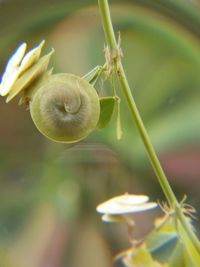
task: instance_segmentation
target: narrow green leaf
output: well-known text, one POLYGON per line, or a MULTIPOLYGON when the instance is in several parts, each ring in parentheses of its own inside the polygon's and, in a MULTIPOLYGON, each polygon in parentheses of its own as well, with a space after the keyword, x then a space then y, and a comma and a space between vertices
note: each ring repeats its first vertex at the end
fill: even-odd
POLYGON ((97 128, 103 128, 108 124, 111 119, 114 109, 115 102, 115 98, 113 97, 103 97, 99 99, 100 103, 100 115, 99 120, 97 126, 97 128))
POLYGON ((103 67, 98 65, 99 66, 97 66, 85 75, 82 78, 84 79, 94 86, 101 74, 103 70, 103 67))
POLYGON ((120 100, 118 97, 117 102, 117 113, 116 128, 116 136, 117 140, 121 140, 123 134, 121 125, 121 121, 120 106, 120 100))

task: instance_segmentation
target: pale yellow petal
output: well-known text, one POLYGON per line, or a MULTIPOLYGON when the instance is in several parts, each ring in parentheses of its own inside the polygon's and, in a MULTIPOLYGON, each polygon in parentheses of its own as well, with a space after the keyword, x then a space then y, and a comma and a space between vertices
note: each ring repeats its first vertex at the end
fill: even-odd
POLYGON ((27 47, 26 43, 22 43, 16 50, 12 56, 10 58, 8 62, 5 70, 2 76, 0 87, 0 95, 3 96, 7 95, 11 89, 13 85, 17 79, 20 73, 19 71, 19 67, 18 67, 23 57, 27 47))
POLYGON ((20 66, 20 72, 23 72, 29 68, 37 61, 38 61, 39 58, 41 53, 42 48, 44 45, 45 41, 43 40, 40 44, 28 52, 23 59, 20 66))
POLYGON ((27 46, 27 44, 25 42, 21 44, 16 50, 10 58, 7 64, 8 69, 10 65, 11 66, 13 67, 14 66, 16 67, 17 65, 18 67, 21 62, 24 56, 27 46))
POLYGON ((3 96, 7 95, 9 93, 13 86, 19 75, 19 73, 17 69, 13 69, 12 72, 13 73, 7 73, 3 76, 2 81, 2 83, 0 85, 0 95, 3 96))

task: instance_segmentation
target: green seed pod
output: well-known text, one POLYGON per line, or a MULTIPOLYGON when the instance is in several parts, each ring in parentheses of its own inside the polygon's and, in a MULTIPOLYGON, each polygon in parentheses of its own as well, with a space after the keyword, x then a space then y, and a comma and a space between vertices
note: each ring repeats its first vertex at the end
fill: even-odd
POLYGON ((36 126, 40 132, 53 141, 67 143, 74 143, 86 137, 95 129, 99 119, 100 111, 100 107, 98 95, 92 85, 85 80, 72 74, 53 74, 39 86, 30 100, 30 110, 31 116, 36 126))

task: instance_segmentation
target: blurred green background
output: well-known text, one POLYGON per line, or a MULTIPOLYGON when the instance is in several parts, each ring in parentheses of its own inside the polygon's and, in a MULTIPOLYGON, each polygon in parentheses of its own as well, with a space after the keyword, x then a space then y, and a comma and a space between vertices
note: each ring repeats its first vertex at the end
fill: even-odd
MULTIPOLYGON (((74 146, 63 145, 50 142, 38 132, 32 122, 28 111, 17 105, 17 100, 5 105, 4 99, 0 99, 0 267, 84 267, 88 266, 103 267, 113 266, 112 256, 128 246, 126 230, 124 226, 104 224, 94 209, 99 203, 113 196, 127 192, 131 193, 148 194, 152 200, 165 200, 153 173, 137 131, 131 119, 125 100, 117 87, 122 98, 122 117, 123 139, 117 142, 115 136, 115 114, 108 128, 96 131, 85 140, 74 146)), ((120 31, 124 56, 123 61, 137 105, 167 175, 180 201, 186 193, 189 202, 199 211, 200 165, 200 15, 200 2, 193 0, 142 0, 118 1, 112 0, 111 11, 116 32, 120 31)), ((21 42, 26 41, 31 49, 42 39, 46 40, 46 52, 53 46, 56 51, 51 62, 55 72, 69 72, 79 75, 83 75, 97 65, 104 63, 103 47, 105 43, 96 1, 42 0, 0 0, 0 68, 2 73, 9 56, 21 42)), ((137 223, 135 237, 141 237, 151 229, 153 217, 160 215, 159 211, 134 216, 137 223)), ((101 95, 111 95, 109 84, 100 82, 96 88, 101 95)), ((199 233, 199 221, 194 222, 199 233)))

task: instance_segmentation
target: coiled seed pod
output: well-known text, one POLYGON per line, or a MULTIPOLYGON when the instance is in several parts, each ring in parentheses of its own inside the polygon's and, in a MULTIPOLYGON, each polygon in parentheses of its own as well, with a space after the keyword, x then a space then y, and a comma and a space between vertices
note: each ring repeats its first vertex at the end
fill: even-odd
POLYGON ((100 107, 98 95, 92 85, 85 80, 72 74, 53 74, 39 86, 35 91, 30 102, 30 110, 31 116, 36 126, 40 132, 50 139, 58 142, 69 143, 74 143, 86 137, 95 129, 99 119, 100 113, 100 107))

